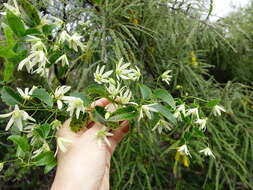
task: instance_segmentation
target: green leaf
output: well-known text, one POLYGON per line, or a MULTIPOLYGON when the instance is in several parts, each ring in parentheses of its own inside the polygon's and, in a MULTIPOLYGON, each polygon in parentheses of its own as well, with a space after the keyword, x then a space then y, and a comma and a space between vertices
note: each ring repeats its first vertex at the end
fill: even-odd
POLYGON ((14 142, 23 152, 26 152, 30 150, 30 146, 28 142, 28 140, 26 136, 12 135, 8 137, 8 140, 10 140, 14 142))
POLYGON ((212 100, 205 104, 205 107, 210 108, 212 108, 221 102, 220 101, 219 99, 215 99, 213 100, 212 100))
POLYGON ((98 122, 102 124, 105 124, 106 123, 105 116, 106 111, 104 107, 100 106, 95 106, 95 108, 92 113, 92 120, 96 122, 98 122))
POLYGON ((139 85, 141 92, 142 98, 145 99, 150 99, 150 98, 152 94, 152 92, 150 88, 143 84, 141 84, 139 85))
POLYGON ((56 27, 56 25, 54 24, 47 24, 43 26, 42 29, 43 33, 46 35, 50 35, 52 32, 56 27))
POLYGON ((98 95, 102 97, 106 97, 108 93, 107 93, 105 88, 100 85, 93 84, 93 85, 88 86, 85 91, 88 95, 98 95))
POLYGON ((162 89, 156 89, 154 92, 154 94, 155 96, 163 101, 169 105, 174 109, 176 108, 175 102, 173 98, 170 93, 169 94, 166 90, 162 89))
POLYGON ((38 166, 47 166, 47 165, 51 166, 55 161, 54 153, 51 151, 47 151, 49 152, 44 152, 40 154, 36 157, 34 159, 35 165, 38 166))
POLYGON ((11 88, 5 86, 1 91, 1 97, 2 101, 11 106, 18 104, 20 104, 22 101, 22 99, 20 95, 11 88))
POLYGON ((34 129, 34 133, 38 135, 39 136, 44 139, 48 137, 49 134, 51 129, 51 125, 50 125, 46 123, 45 124, 39 125, 34 129))
POLYGON ((4 76, 3 80, 5 81, 9 81, 9 80, 12 76, 14 71, 15 65, 11 62, 10 62, 7 60, 5 60, 4 67, 4 76))
POLYGON ((33 97, 37 98, 46 104, 50 107, 54 106, 53 105, 53 99, 45 89, 41 88, 38 88, 34 90, 32 96, 33 97))
POLYGON ((162 115, 170 121, 175 125, 177 124, 177 121, 173 115, 167 107, 163 106, 160 104, 156 104, 152 106, 154 108, 162 115))
POLYGON ((15 41, 13 36, 13 32, 9 26, 8 25, 4 25, 4 31, 5 37, 9 47, 13 47, 15 45, 15 41))
POLYGON ((25 34, 25 26, 21 19, 17 16, 11 12, 9 11, 7 11, 7 19, 8 25, 12 30, 18 37, 23 37, 25 34))
POLYGON ((17 55, 12 49, 13 48, 11 48, 7 46, 0 46, 0 57, 9 58, 11 58, 17 55))
POLYGON ((44 169, 44 173, 46 174, 50 172, 57 164, 57 162, 56 161, 52 161, 52 162, 46 165, 44 169))
POLYGON ((39 14, 36 8, 27 0, 20 0, 17 2, 19 2, 21 10, 21 13, 25 22, 26 22, 26 24, 32 27, 34 27, 40 25, 41 21, 40 15, 39 14))
POLYGON ((126 106, 128 107, 121 108, 112 113, 109 119, 107 120, 111 122, 116 122, 120 121, 129 120, 135 119, 138 115, 138 113, 135 107, 131 106, 126 106))

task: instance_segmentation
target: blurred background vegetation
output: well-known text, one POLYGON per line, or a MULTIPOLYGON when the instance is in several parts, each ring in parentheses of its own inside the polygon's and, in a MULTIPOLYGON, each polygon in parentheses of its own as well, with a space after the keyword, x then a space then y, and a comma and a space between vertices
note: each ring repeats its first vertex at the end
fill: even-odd
MULTIPOLYGON (((181 164, 175 165, 175 148, 185 125, 180 128, 175 128, 170 132, 159 134, 150 129, 154 128, 152 123, 144 125, 139 132, 134 128, 117 149, 112 161, 111 178, 111 190, 167 190, 174 189, 178 190, 191 189, 221 190, 234 189, 253 189, 253 89, 252 83, 253 77, 253 4, 215 22, 211 22, 209 18, 212 14, 213 2, 205 0, 113 0, 59 0, 52 6, 52 1, 44 0, 30 0, 39 9, 42 15, 48 14, 58 17, 69 24, 69 31, 73 27, 86 38, 87 46, 87 52, 73 65, 79 70, 68 77, 67 83, 77 89, 82 89, 92 82, 93 66, 102 62, 114 68, 115 60, 123 57, 140 67, 143 74, 143 83, 152 87, 157 85, 155 79, 168 69, 173 70, 173 83, 168 87, 162 83, 157 84, 167 89, 175 98, 179 97, 190 103, 204 104, 204 100, 221 99, 221 103, 226 109, 228 113, 217 119, 210 115, 206 132, 210 143, 217 160, 190 159, 190 167, 185 167, 181 164), (197 102, 192 102, 194 96, 198 98, 197 102)), ((45 176, 43 169, 21 168, 18 161, 6 165, 4 169, 0 174, 0 189, 6 190, 13 189, 48 189, 54 176, 54 170, 45 176)), ((25 87, 44 82, 36 76, 31 76, 24 72, 15 72, 13 77, 8 84, 14 87, 25 87)), ((0 160, 9 160, 15 152, 14 147, 5 138, 9 135, 4 130, 5 126, 0 119, 0 160)), ((3 81, 4 61, 0 59, 0 77, 3 81)), ((0 112, 4 112, 8 108, 1 102, 0 112)), ((64 84, 66 79, 58 77, 56 82, 64 84)), ((0 10, 5 8, 0 4, 0 10)), ((4 82, 0 82, 1 87, 4 82)))

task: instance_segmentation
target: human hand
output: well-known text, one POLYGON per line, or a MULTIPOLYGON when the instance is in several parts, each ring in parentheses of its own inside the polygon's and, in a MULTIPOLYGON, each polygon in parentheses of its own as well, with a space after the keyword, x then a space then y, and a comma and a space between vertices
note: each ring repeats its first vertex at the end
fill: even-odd
MULTIPOLYGON (((57 133, 58 137, 62 137, 71 141, 71 143, 66 144, 67 151, 65 152, 58 151, 57 156, 58 163, 56 175, 52 186, 51 190, 109 190, 109 180, 110 160, 116 146, 122 139, 129 130, 128 121, 124 121, 121 123, 119 128, 112 132, 114 135, 107 138, 110 143, 110 146, 104 143, 100 147, 98 144, 97 134, 103 127, 103 125, 99 123, 90 123, 88 127, 90 129, 85 129, 77 133, 72 132, 69 126, 70 124, 70 119, 63 124, 61 129, 57 133)), ((93 106, 105 106, 109 104, 109 101, 106 99, 100 99, 93 104, 93 106)))

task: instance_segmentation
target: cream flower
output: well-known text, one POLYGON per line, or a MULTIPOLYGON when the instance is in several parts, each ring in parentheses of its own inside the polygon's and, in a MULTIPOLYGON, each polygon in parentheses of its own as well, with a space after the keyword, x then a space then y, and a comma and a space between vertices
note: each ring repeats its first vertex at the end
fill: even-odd
POLYGON ((186 155, 190 156, 191 157, 190 153, 186 144, 183 145, 177 148, 177 151, 186 155))
POLYGON ((169 130, 171 130, 171 126, 170 123, 164 120, 159 120, 152 130, 153 131, 158 130, 159 134, 161 134, 164 129, 171 131, 169 130))
POLYGON ((68 104, 68 106, 67 111, 70 112, 70 117, 72 117, 75 111, 76 118, 79 119, 80 113, 81 112, 83 112, 84 113, 86 109, 83 104, 83 102, 80 98, 76 97, 67 96, 63 96, 62 99, 63 101, 64 99, 64 102, 68 104))
POLYGON ((188 110, 186 114, 186 116, 188 116, 192 115, 197 117, 198 119, 199 117, 199 113, 198 108, 192 108, 188 110))
POLYGON ((108 71, 104 73, 105 67, 105 65, 103 65, 100 69, 100 66, 97 66, 96 71, 94 74, 94 78, 95 82, 99 83, 97 84, 107 83, 109 82, 109 78, 108 80, 109 76, 114 72, 112 71, 108 71))
POLYGON ((223 106, 215 105, 212 111, 215 116, 220 116, 221 114, 221 112, 226 112, 225 108, 223 106))
POLYGON ((126 89, 126 90, 124 93, 123 90, 121 90, 119 96, 117 96, 117 101, 121 104, 126 104, 130 103, 130 100, 132 96, 132 91, 131 93, 130 89, 126 89))
POLYGON ((121 58, 119 62, 116 66, 115 72, 116 74, 117 79, 119 80, 121 78, 125 80, 129 80, 130 79, 129 74, 132 73, 132 70, 127 68, 132 64, 130 63, 125 63, 123 62, 123 58, 121 58))
POLYGON ((175 118, 177 118, 181 120, 181 112, 185 117, 186 115, 186 111, 185 104, 180 104, 182 105, 179 105, 173 115, 174 115, 175 118))
POLYGON ((215 160, 215 157, 210 148, 208 147, 204 149, 199 151, 199 152, 204 154, 206 156, 212 156, 215 160))
POLYGON ((66 54, 64 54, 58 58, 55 62, 56 63, 57 63, 61 62, 62 66, 66 66, 65 65, 69 66, 69 62, 67 57, 66 54))
POLYGON ((113 99, 116 98, 117 95, 124 90, 125 87, 120 88, 122 87, 121 86, 119 82, 117 80, 117 84, 113 79, 110 80, 109 78, 109 84, 106 88, 107 91, 113 99))
POLYGON ((62 137, 57 137, 57 149, 55 154, 55 156, 60 148, 60 151, 65 153, 67 150, 66 145, 74 142, 70 140, 62 137))
POLYGON ((138 120, 142 119, 143 117, 144 119, 144 113, 150 120, 152 116, 151 117, 151 112, 157 112, 159 111, 152 106, 156 105, 156 103, 154 104, 142 105, 140 110, 140 114, 138 120))
POLYGON ((70 86, 60 86, 58 87, 57 87, 54 93, 54 97, 57 101, 57 106, 59 110, 61 110, 63 106, 62 100, 64 96, 71 88, 70 86))
POLYGON ((200 125, 200 129, 202 130, 206 130, 206 128, 207 118, 203 118, 205 119, 197 119, 195 123, 199 125, 200 125))
POLYGON ((24 111, 19 109, 18 105, 15 105, 15 107, 14 111, 13 111, 9 113, 0 115, 0 118, 4 118, 11 117, 7 125, 5 131, 9 130, 12 125, 15 124, 21 132, 23 129, 23 121, 28 121, 26 120, 34 121, 35 123, 35 119, 34 119, 30 116, 29 116, 27 112, 24 111))
POLYGON ((161 76, 162 81, 166 82, 168 85, 169 85, 172 78, 173 77, 169 74, 173 71, 172 70, 168 70, 164 72, 161 76))
POLYGON ((31 90, 29 92, 29 88, 25 88, 24 92, 22 89, 18 88, 17 89, 22 98, 26 100, 30 100, 32 97, 31 96, 33 92, 37 87, 33 86, 31 90))
POLYGON ((96 133, 96 137, 98 138, 98 143, 99 147, 103 147, 102 146, 104 142, 110 147, 111 145, 110 141, 106 138, 109 136, 113 136, 113 134, 108 132, 107 128, 104 126, 103 128, 96 133))
POLYGON ((81 43, 82 36, 76 33, 75 33, 71 36, 70 37, 68 41, 69 43, 69 47, 73 49, 77 52, 78 52, 78 47, 80 47, 83 52, 85 47, 83 43, 82 41, 81 43))

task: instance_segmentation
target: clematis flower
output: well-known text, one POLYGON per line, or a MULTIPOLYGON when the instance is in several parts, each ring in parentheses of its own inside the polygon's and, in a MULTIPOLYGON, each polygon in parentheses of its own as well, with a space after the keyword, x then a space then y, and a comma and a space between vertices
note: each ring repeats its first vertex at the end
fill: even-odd
POLYGON ((152 107, 152 106, 156 105, 156 103, 154 104, 142 105, 140 110, 140 114, 138 119, 140 122, 140 119, 144 118, 144 113, 150 120, 151 118, 151 112, 158 112, 158 110, 152 107))
POLYGON ((119 96, 117 96, 117 99, 120 104, 126 104, 131 103, 130 100, 132 96, 132 91, 131 93, 130 89, 127 89, 124 93, 123 90, 121 90, 119 96))
POLYGON ((45 45, 40 38, 30 35, 28 35, 28 40, 26 41, 31 42, 32 45, 31 50, 34 51, 43 51, 47 53, 47 49, 45 45))
POLYGON ((60 151, 65 153, 67 151, 66 144, 69 144, 74 142, 70 140, 62 137, 57 137, 56 142, 57 140, 57 147, 55 155, 58 153, 58 152, 60 148, 60 151))
POLYGON ((215 116, 220 116, 221 114, 221 112, 226 112, 225 108, 223 106, 215 105, 212 111, 215 116))
POLYGON ((78 52, 78 47, 80 47, 83 52, 85 47, 83 43, 82 41, 81 43, 81 40, 82 36, 76 33, 75 33, 71 36, 70 37, 68 41, 69 45, 69 47, 73 49, 77 52, 78 52))
POLYGON ((183 145, 177 148, 177 152, 187 155, 191 157, 190 153, 186 144, 183 145))
POLYGON ((195 123, 200 125, 200 129, 203 130, 207 129, 206 128, 207 118, 203 119, 197 119, 197 121, 195 123))
POLYGON ((123 63, 123 58, 121 58, 119 62, 116 66, 115 72, 116 74, 117 79, 119 80, 121 78, 125 80, 127 80, 132 79, 129 76, 130 73, 132 73, 132 70, 127 68, 132 64, 130 63, 123 63))
POLYGON ((43 152, 51 151, 50 150, 50 148, 47 142, 45 141, 42 146, 43 147, 41 147, 38 149, 32 152, 32 154, 33 154, 31 158, 35 158, 36 157, 43 152))
POLYGON ((19 109, 18 105, 15 105, 15 107, 14 111, 13 111, 9 113, 0 115, 0 118, 4 118, 11 117, 7 125, 5 131, 9 130, 12 125, 15 124, 21 132, 23 129, 23 123, 21 122, 26 121, 28 120, 33 121, 35 122, 35 118, 34 120, 31 116, 29 116, 27 112, 24 111, 19 109))
POLYGON ((98 138, 98 143, 99 147, 103 147, 102 146, 104 142, 110 147, 111 145, 110 141, 106 138, 109 136, 113 136, 113 134, 108 132, 107 128, 104 126, 103 128, 96 133, 96 137, 98 138))
POLYGON ((70 117, 72 117, 75 111, 76 118, 79 119, 80 113, 81 112, 83 112, 84 113, 86 109, 83 104, 83 102, 80 98, 76 97, 67 96, 63 96, 62 99, 63 101, 64 99, 64 102, 68 104, 68 106, 67 111, 70 112, 70 117))
POLYGON ((69 62, 67 57, 65 53, 64 55, 61 56, 54 62, 57 63, 61 62, 62 66, 66 66, 65 65, 69 66, 69 62))
POLYGON ((18 16, 21 14, 19 9, 18 4, 16 0, 13 0, 14 4, 14 6, 10 5, 6 3, 3 3, 3 4, 5 7, 7 9, 13 13, 18 16))
POLYGON ((174 115, 175 118, 179 118, 181 121, 181 112, 185 117, 186 115, 186 113, 185 104, 180 104, 182 105, 179 105, 173 115, 174 115))
POLYGON ((61 45, 62 44, 67 41, 68 42, 70 38, 70 35, 64 30, 60 33, 58 41, 61 45))
POLYGON ((166 82, 168 85, 169 85, 172 78, 173 77, 169 74, 173 71, 172 70, 168 70, 164 72, 161 76, 162 81, 166 82))
POLYGON ((62 100, 65 98, 63 98, 64 96, 71 88, 70 86, 60 86, 58 87, 57 87, 54 93, 54 97, 57 101, 57 106, 59 110, 61 110, 63 106, 62 100))
POLYGON ((136 66, 135 68, 137 69, 131 69, 131 71, 128 75, 130 79, 130 80, 137 81, 140 79, 141 75, 141 73, 138 67, 136 66))
POLYGON ((110 95, 113 99, 116 98, 117 95, 124 90, 125 87, 120 88, 122 87, 121 86, 119 82, 117 80, 117 84, 113 79, 109 79, 109 84, 106 88, 106 89, 110 95))
POLYGON ((108 80, 109 76, 114 72, 112 71, 108 71, 104 73, 105 67, 105 65, 100 68, 100 66, 97 66, 96 71, 94 74, 94 78, 95 82, 99 83, 97 84, 107 83, 109 82, 109 78, 108 80))
POLYGON ((198 118, 199 118, 199 113, 198 108, 192 108, 188 110, 186 114, 186 116, 194 115, 195 116, 198 118))
POLYGON ((208 147, 204 149, 199 151, 199 152, 204 154, 206 156, 212 156, 215 160, 215 157, 210 148, 208 147))
POLYGON ((32 97, 31 96, 33 92, 37 87, 33 86, 31 90, 29 92, 29 88, 25 88, 24 92, 22 89, 18 88, 17 89, 22 98, 26 100, 30 100, 32 97))
POLYGON ((170 123, 162 119, 160 120, 159 120, 152 130, 153 131, 158 130, 159 134, 161 134, 164 129, 166 129, 170 131, 171 130, 171 126, 170 123))

